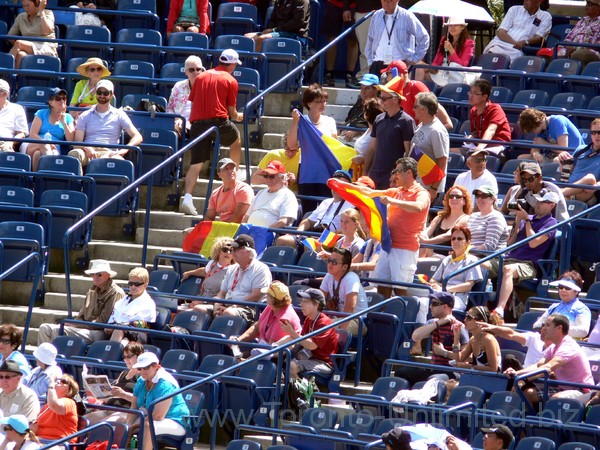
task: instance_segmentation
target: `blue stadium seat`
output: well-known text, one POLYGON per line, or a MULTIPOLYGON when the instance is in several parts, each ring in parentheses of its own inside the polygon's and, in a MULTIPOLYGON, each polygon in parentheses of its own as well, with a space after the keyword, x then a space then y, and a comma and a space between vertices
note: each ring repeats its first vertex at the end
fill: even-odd
POLYGON ((534 89, 538 89, 547 92, 552 97, 556 94, 564 91, 565 84, 564 77, 575 76, 579 75, 582 65, 580 61, 566 58, 559 58, 550 62, 545 72, 532 74, 528 75, 529 85, 534 89))
MULTIPOLYGON (((488 54, 481 54, 477 60, 476 65, 488 70, 495 70, 508 69, 510 62, 510 58, 504 55, 487 53, 488 54)), ((493 74, 489 73, 482 73, 481 78, 487 79, 488 81, 492 82, 493 74)))
MULTIPOLYGON (((52 217, 52 232, 49 244, 50 248, 64 248, 63 240, 65 232, 85 215, 88 211, 88 198, 86 194, 82 192, 73 191, 51 190, 47 190, 42 193, 40 203, 40 207, 50 210, 52 217)), ((91 238, 91 220, 86 226, 81 227, 74 233, 70 236, 72 240, 68 246, 72 249, 81 249, 88 243, 91 238)))
POLYGON ((255 52, 255 43, 253 39, 244 36, 236 35, 220 35, 215 38, 213 48, 223 50, 223 49, 232 48, 237 51, 251 52, 255 52))
POLYGON ((186 434, 181 436, 162 434, 158 437, 158 442, 165 443, 169 446, 177 448, 181 450, 194 450, 194 445, 198 440, 201 428, 204 422, 204 418, 203 409, 205 401, 204 394, 196 390, 189 390, 182 393, 183 398, 187 405, 191 415, 186 418, 186 434))
POLYGON ((70 358, 73 356, 83 356, 86 348, 86 343, 84 339, 79 337, 73 336, 61 335, 53 339, 52 343, 57 349, 58 355, 59 357, 70 358))
POLYGON ((180 282, 180 284, 177 288, 176 293, 179 296, 184 296, 195 297, 200 295, 203 278, 191 276, 180 282))
POLYGON ((217 13, 217 18, 215 24, 215 36, 224 35, 243 35, 257 30, 258 18, 258 14, 256 6, 246 3, 230 2, 230 3, 220 3, 217 13))
POLYGON ((121 102, 121 107, 130 107, 135 110, 139 105, 144 100, 153 102, 165 108, 166 109, 167 105, 167 101, 165 97, 157 95, 145 94, 128 94, 123 96, 121 102))
POLYGON ((34 195, 32 190, 28 188, 21 187, 15 186, 0 186, 0 203, 3 203, 15 205, 19 205, 27 207, 34 207, 34 195))
POLYGON ((266 264, 270 267, 276 267, 281 266, 285 264, 294 264, 296 261, 298 252, 296 248, 285 246, 271 246, 267 247, 259 259, 262 262, 266 264))
POLYGON ((583 94, 590 98, 594 97, 600 94, 600 61, 595 61, 587 64, 580 75, 564 78, 567 84, 565 88, 572 92, 578 92, 583 94))
POLYGON ((61 60, 57 57, 46 55, 27 55, 22 58, 20 66, 20 70, 26 70, 32 72, 24 74, 17 74, 17 83, 21 86, 40 86, 55 87, 60 85, 60 76, 58 75, 61 71, 61 60))
POLYGON ((81 173, 81 164, 77 158, 66 155, 43 155, 40 159, 38 165, 38 172, 48 173, 51 172, 66 173, 74 175, 81 173))
POLYGON ((300 423, 284 423, 282 427, 285 430, 303 432, 303 436, 289 436, 284 438, 284 442, 289 445, 299 448, 322 448, 323 440, 319 440, 311 439, 309 436, 319 434, 323 428, 331 429, 335 427, 337 420, 338 413, 334 410, 322 408, 309 408, 304 411, 300 418, 300 423))
POLYGON ((155 69, 152 63, 144 61, 128 60, 124 60, 115 62, 111 78, 115 86, 115 97, 122 98, 127 94, 151 94, 153 91, 153 85, 151 79, 155 77, 155 69))
POLYGON ((308 371, 302 372, 301 376, 308 379, 313 376, 319 385, 327 386, 329 392, 340 392, 340 385, 345 379, 347 369, 354 360, 355 355, 348 353, 352 339, 352 335, 348 331, 341 329, 337 329, 336 331, 338 338, 338 347, 336 352, 330 356, 333 365, 333 369, 332 373, 326 376, 317 372, 308 371))
POLYGON ((178 273, 173 270, 165 269, 158 269, 150 272, 149 287, 155 288, 157 292, 166 293, 173 293, 179 284, 180 277, 178 273))
MULTIPOLYGON (((155 19, 148 15, 133 16, 127 15, 117 15, 115 18, 115 29, 130 28, 148 28, 150 29, 155 27, 155 19)), ((137 11, 156 15, 156 0, 118 0, 117 6, 117 10, 135 12, 137 11)))
POLYGON ((207 36, 199 33, 187 32, 180 32, 176 33, 172 33, 168 41, 168 47, 186 47, 188 50, 165 49, 165 58, 167 63, 184 63, 188 56, 200 53, 196 50, 204 50, 209 48, 209 40, 207 36))
MULTIPOLYGON (((94 159, 90 161, 87 167, 87 175, 95 180, 97 189, 96 188, 92 210, 113 197, 120 192, 135 180, 133 163, 130 161, 111 158, 105 158, 101 159, 94 159)), ((131 192, 126 196, 121 197, 99 213, 99 215, 103 215, 120 216, 129 212, 130 210, 135 209, 137 192, 131 192)))
POLYGON ((362 412, 349 414, 341 417, 339 426, 334 429, 322 429, 320 433, 322 435, 334 437, 340 437, 348 439, 358 439, 359 435, 370 434, 372 433, 376 424, 375 418, 370 414, 362 412))
POLYGON ((500 86, 493 86, 490 96, 490 100, 495 103, 511 103, 513 96, 513 92, 508 88, 500 86))
POLYGON ((19 171, 31 171, 31 158, 27 155, 22 153, 8 152, 0 152, 0 169, 4 170, 19 171))
POLYGON ((518 92, 526 88, 527 74, 544 71, 545 63, 544 58, 535 56, 522 56, 516 58, 512 62, 509 69, 498 70, 494 76, 497 85, 507 87, 513 92, 518 92))
MULTIPOLYGON (((0 222, 0 238, 3 248, 2 271, 6 270, 18 263, 30 254, 36 252, 42 256, 42 262, 38 268, 39 273, 43 273, 45 263, 47 256, 47 250, 45 246, 44 234, 44 228, 39 224, 30 222, 8 221, 0 222)), ((37 273, 35 269, 35 261, 32 260, 27 264, 21 267, 5 278, 6 280, 15 281, 32 281, 37 273)))
MULTIPOLYGON (((238 107, 242 107, 259 95, 260 89, 260 76, 258 71, 254 69, 241 67, 237 67, 232 74, 238 81, 238 88, 237 103, 238 107)), ((262 112, 263 102, 261 100, 250 109, 245 109, 244 114, 248 116, 249 121, 254 122, 260 117, 262 112)))
POLYGON ((189 350, 175 349, 171 349, 165 353, 161 361, 161 365, 173 373, 180 373, 185 370, 195 371, 198 365, 198 355, 194 352, 189 350))
POLYGON ((65 37, 69 42, 65 45, 66 49, 65 54, 65 60, 69 60, 73 58, 80 57, 88 58, 93 57, 98 57, 104 60, 108 59, 109 53, 109 48, 111 40, 111 34, 108 28, 88 25, 74 25, 68 27, 65 37), (90 41, 96 44, 85 43, 76 41, 90 41))
POLYGON ((152 63, 154 67, 160 67, 161 56, 162 36, 160 32, 152 29, 134 28, 123 28, 117 32, 116 42, 120 44, 125 44, 114 49, 115 61, 130 60, 144 61, 152 63))
POLYGON ((25 107, 34 107, 38 109, 42 107, 47 107, 47 101, 50 90, 54 87, 40 86, 25 86, 18 89, 16 101, 25 107))
POLYGON ((186 78, 185 72, 185 68, 183 63, 174 62, 170 62, 163 66, 160 72, 160 80, 158 83, 158 91, 160 95, 166 98, 169 98, 173 87, 177 82, 186 78))
POLYGON ((443 104, 446 109, 451 116, 459 118, 459 120, 464 121, 468 120, 468 114, 470 107, 468 100, 468 93, 471 87, 467 84, 457 83, 449 83, 440 90, 438 97, 439 101, 443 104))
POLYGON ((556 443, 563 443, 565 438, 561 425, 571 423, 577 423, 582 421, 585 409, 583 403, 579 400, 564 398, 550 398, 546 403, 541 411, 535 416, 526 416, 529 418, 536 418, 540 420, 539 424, 523 426, 527 436, 545 437, 556 443))
MULTIPOLYGON (((142 164, 139 173, 140 176, 148 172, 153 169, 178 150, 178 136, 173 130, 169 130, 156 128, 139 130, 145 141, 139 146, 142 150, 142 164)), ((182 168, 182 161, 176 161, 166 166, 153 176, 153 186, 164 186, 169 185, 178 180, 180 176, 182 168)), ((142 184, 148 184, 147 179, 142 184)))
POLYGON ((596 449, 600 447, 600 405, 593 405, 587 411, 585 419, 582 423, 578 423, 572 422, 564 425, 563 427, 570 439, 578 443, 584 443, 592 446, 596 449))
POLYGON ((516 93, 513 99, 513 104, 524 105, 527 107, 535 107, 546 106, 549 102, 550 97, 547 92, 538 90, 521 90, 516 93))
MULTIPOLYGON (((278 38, 272 38, 263 42, 261 51, 267 56, 267 70, 266 85, 271 86, 293 70, 302 62, 302 46, 300 41, 294 39, 278 38)), ((277 87, 274 92, 296 92, 302 82, 302 74, 299 74, 295 79, 289 80, 282 86, 277 87)))
POLYGON ((262 446, 260 443, 248 440, 242 439, 236 439, 238 440, 233 440, 228 443, 226 450, 262 450, 262 446))
POLYGON ((556 94, 551 100, 548 106, 540 109, 547 113, 556 113, 563 114, 569 111, 583 109, 587 106, 587 99, 585 95, 577 92, 562 92, 556 94))
POLYGON ((520 315, 518 322, 515 329, 522 331, 533 331, 533 325, 542 314, 542 312, 538 311, 529 311, 520 315))
POLYGON ((563 41, 573 28, 573 24, 569 23, 565 24, 559 24, 553 25, 551 29, 549 34, 546 39, 545 46, 551 48, 555 46, 558 42, 563 41))
MULTIPOLYGON (((243 318, 235 316, 221 316, 214 319, 207 330, 202 329, 194 330, 192 334, 199 336, 214 338, 228 339, 234 336, 239 336, 245 331, 247 324, 243 318)), ((226 344, 211 342, 202 342, 199 346, 198 352, 200 356, 201 362, 207 356, 213 354, 231 354, 231 350, 226 344)))

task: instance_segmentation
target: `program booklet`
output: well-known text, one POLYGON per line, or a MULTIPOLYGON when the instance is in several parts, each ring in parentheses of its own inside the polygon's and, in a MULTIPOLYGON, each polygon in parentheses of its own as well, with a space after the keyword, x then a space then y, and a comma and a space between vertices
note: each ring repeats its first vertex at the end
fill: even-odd
POLYGON ((85 386, 95 398, 102 399, 107 398, 112 396, 111 392, 112 386, 107 376, 105 375, 84 375, 83 378, 85 386))

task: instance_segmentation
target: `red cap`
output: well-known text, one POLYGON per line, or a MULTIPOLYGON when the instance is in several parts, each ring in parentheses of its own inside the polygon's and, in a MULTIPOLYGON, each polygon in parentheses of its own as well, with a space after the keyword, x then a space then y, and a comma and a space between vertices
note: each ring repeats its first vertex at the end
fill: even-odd
POLYGON ((264 172, 266 172, 270 174, 275 174, 279 173, 283 174, 287 173, 287 171, 281 162, 277 160, 274 160, 270 162, 264 170, 264 172))
POLYGON ((400 60, 394 60, 384 69, 381 70, 381 74, 391 71, 391 69, 395 67, 398 71, 399 74, 407 74, 408 72, 408 68, 404 61, 400 60))
POLYGON ((369 177, 367 176, 361 176, 356 180, 355 184, 363 185, 368 187, 372 189, 375 189, 375 184, 373 180, 369 177))

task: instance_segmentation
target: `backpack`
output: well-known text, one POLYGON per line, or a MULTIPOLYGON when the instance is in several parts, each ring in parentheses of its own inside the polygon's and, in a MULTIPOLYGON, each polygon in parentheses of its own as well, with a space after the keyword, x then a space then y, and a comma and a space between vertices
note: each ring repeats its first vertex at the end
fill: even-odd
MULTIPOLYGON (((312 395, 316 392, 320 392, 313 375, 310 379, 303 378, 299 378, 291 380, 288 385, 287 398, 288 396, 288 409, 292 412, 297 415, 302 411, 308 409, 312 395)), ((320 402, 315 400, 315 407, 320 407, 320 402)))

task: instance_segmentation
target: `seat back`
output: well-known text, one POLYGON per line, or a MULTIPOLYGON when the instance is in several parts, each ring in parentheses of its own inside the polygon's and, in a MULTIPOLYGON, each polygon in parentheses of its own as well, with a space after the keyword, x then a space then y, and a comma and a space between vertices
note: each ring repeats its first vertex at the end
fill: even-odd
POLYGON ((162 47, 162 36, 160 32, 154 29, 136 28, 123 28, 118 31, 116 39, 116 43, 128 44, 132 47, 120 47, 115 50, 116 60, 133 60, 146 61, 152 63, 155 67, 159 67, 160 63, 160 50, 153 51, 148 48, 149 45, 158 47, 162 47), (134 48, 137 44, 146 46, 147 47, 134 48))
POLYGON ((79 175, 81 172, 81 164, 77 158, 66 155, 44 155, 40 157, 38 165, 38 172, 54 172, 67 173, 75 175, 79 175))
POLYGON ((490 100, 495 103, 510 103, 513 97, 513 92, 509 88, 501 86, 493 86, 490 96, 490 100))
POLYGON ((510 391, 500 391, 492 393, 485 406, 486 409, 492 411, 497 411, 504 415, 513 417, 522 415, 523 411, 523 404, 518 394, 510 391))
POLYGON ((455 388, 451 392, 447 402, 447 406, 456 406, 468 402, 473 402, 478 408, 482 407, 486 397, 484 390, 478 387, 474 386, 462 386, 460 385, 455 388))
POLYGON ((191 32, 178 32, 176 33, 172 33, 168 40, 168 46, 186 47, 191 48, 201 49, 205 49, 209 48, 209 41, 207 36, 203 34, 191 32))
POLYGON ((80 209, 85 213, 87 211, 88 199, 86 194, 81 192, 68 190, 47 190, 42 193, 40 204, 41 207, 64 207, 80 209))
POLYGON ((526 437, 519 440, 518 444, 515 450, 555 450, 555 442, 547 438, 541 437, 526 437))
POLYGON ((40 86, 25 86, 20 88, 17 93, 17 103, 24 104, 35 103, 40 104, 46 106, 48 97, 51 89, 54 87, 40 86))
POLYGON ((515 95, 513 99, 513 103, 517 104, 521 104, 525 105, 529 107, 535 107, 546 106, 549 101, 549 96, 547 92, 539 90, 532 89, 530 90, 524 90, 518 91, 515 95))
POLYGON ((61 335, 56 337, 51 343, 56 347, 58 354, 63 356, 68 359, 73 356, 82 356, 84 352, 86 347, 86 343, 82 338, 74 336, 61 335))
POLYGON ((208 374, 214 374, 231 367, 237 363, 235 357, 228 355, 212 355, 208 355, 203 358, 197 370, 198 372, 208 374))
MULTIPOLYGON (((123 96, 121 102, 121 107, 130 107, 136 110, 142 101, 150 101, 155 103, 161 106, 166 109, 167 105, 167 98, 157 95, 145 94, 128 94, 123 96)), ((122 63, 130 63, 130 61, 120 61, 115 64, 122 63)), ((144 135, 144 141, 146 144, 146 138, 144 135)), ((166 131, 172 131, 170 130, 163 130, 166 131)), ((143 64, 149 64, 148 62, 143 64)))
POLYGON ((238 439, 236 440, 232 440, 227 444, 226 450, 262 450, 262 445, 259 443, 254 441, 242 439, 238 439))
POLYGON ((174 320, 172 325, 182 327, 186 329, 191 333, 205 329, 206 326, 209 320, 209 316, 203 312, 193 311, 184 311, 177 314, 174 320))
POLYGON ((521 56, 514 59, 510 65, 510 70, 523 71, 528 73, 539 72, 543 72, 545 65, 545 59, 541 57, 535 56, 521 56))
MULTIPOLYGON (((263 42, 261 50, 267 57, 267 75, 266 86, 270 86, 281 79, 287 74, 297 67, 302 61, 302 46, 301 42, 295 39, 281 38, 272 38, 263 42)), ((302 79, 302 74, 295 79, 290 80, 277 88, 274 92, 295 92, 299 85, 302 79)))
POLYGON ((180 282, 179 286, 177 287, 176 292, 178 295, 195 296, 201 295, 200 294, 203 278, 191 276, 180 282))
POLYGON ((215 38, 213 48, 218 49, 224 49, 231 48, 237 51, 255 52, 255 44, 253 39, 244 36, 234 35, 220 35, 215 38))
POLYGON ((541 317, 542 313, 541 311, 529 311, 522 314, 519 318, 516 328, 517 330, 526 331, 533 331, 533 326, 539 317, 541 317))
MULTIPOLYGON (((0 53, 0 67, 3 68, 14 69, 15 65, 15 60, 13 55, 9 53, 0 53)), ((5 33, 2 34, 6 34, 6 31, 5 33)))
POLYGON ((562 108, 568 110, 578 109, 582 109, 586 106, 587 100, 586 96, 583 94, 575 92, 562 92, 555 95, 550 102, 549 106, 556 108, 562 108))
POLYGON ((244 330, 246 326, 246 322, 241 317, 233 316, 229 317, 225 316, 220 316, 222 317, 217 317, 212 321, 208 330, 212 333, 221 334, 227 337, 235 336, 241 334, 244 330))
POLYGON ((6 169, 24 171, 31 171, 31 159, 28 155, 23 153, 7 152, 0 152, 0 169, 4 170, 6 169))
POLYGON ((280 266, 286 264, 293 264, 296 262, 297 254, 298 253, 296 248, 285 246, 271 246, 266 248, 260 258, 260 261, 270 266, 280 266))
POLYGON ((108 340, 100 340, 92 343, 89 347, 85 355, 86 357, 91 358, 99 359, 104 362, 111 361, 116 361, 121 360, 122 353, 123 349, 123 345, 119 342, 112 341, 108 340))
POLYGON ((171 349, 165 353, 161 361, 161 366, 171 370, 172 372, 179 373, 185 370, 195 370, 198 365, 198 355, 193 351, 177 349, 171 349))
POLYGON ((29 207, 33 207, 33 191, 30 189, 22 187, 0 186, 0 203, 4 203, 29 207))
POLYGON ((111 34, 108 28, 89 25, 72 25, 67 28, 65 39, 70 41, 66 48, 66 61, 78 57, 86 58, 95 57, 99 57, 105 61, 109 55, 108 46, 111 41, 111 34), (71 41, 90 41, 100 43, 104 43, 107 45, 100 45, 96 47, 77 43, 71 41))
MULTIPOLYGON (((120 192, 135 179, 133 162, 126 160, 121 160, 113 158, 92 159, 87 166, 87 175, 95 179, 96 183, 96 189, 94 199, 94 207, 97 207, 120 192)), ((134 192, 127 196, 123 197, 101 212, 102 215, 120 215, 124 212, 128 212, 132 205, 135 194, 134 192)))
POLYGON ((176 271, 167 269, 158 269, 150 272, 149 286, 154 287, 159 292, 169 293, 173 293, 179 284, 180 276, 176 271))
POLYGON ((445 99, 457 101, 468 101, 468 93, 471 87, 467 84, 459 83, 450 83, 442 88, 438 97, 441 99, 445 99))
POLYGON ((558 450, 595 450, 595 448, 593 445, 584 443, 576 442, 568 442, 570 443, 565 443, 561 444, 558 450))
POLYGON ((565 76, 579 75, 582 65, 580 61, 567 58, 557 58, 559 59, 552 60, 546 69, 546 73, 552 73, 559 74, 565 76))
POLYGON ((369 395, 378 397, 382 397, 389 401, 393 399, 400 390, 407 389, 409 385, 408 381, 402 378, 394 377, 379 377, 375 382, 371 391, 369 395))
POLYGON ((543 410, 539 414, 539 416, 555 420, 559 420, 563 423, 580 422, 583 418, 585 406, 581 401, 573 399, 551 398, 544 406, 543 410))

